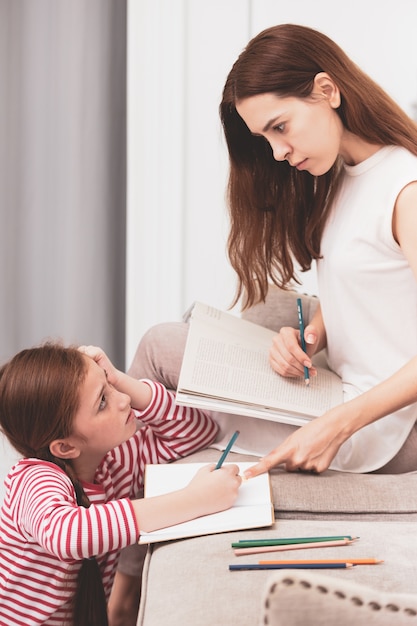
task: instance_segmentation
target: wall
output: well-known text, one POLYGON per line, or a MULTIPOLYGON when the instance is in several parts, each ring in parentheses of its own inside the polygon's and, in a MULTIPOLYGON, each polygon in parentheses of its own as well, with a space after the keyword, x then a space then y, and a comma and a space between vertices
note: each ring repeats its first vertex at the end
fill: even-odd
MULTIPOLYGON (((317 27, 336 39, 364 69, 385 87, 410 114, 417 99, 417 3, 413 0, 371 2, 352 0, 346 5, 328 0, 174 0, 128 0, 128 201, 126 325, 126 363, 130 363, 136 344, 146 329, 156 322, 177 319, 193 300, 199 299, 226 309, 234 294, 234 277, 226 258, 227 217, 224 200, 227 160, 217 112, 225 77, 235 59, 250 38, 263 28, 279 22, 293 21, 317 27)), ((124 183, 112 184, 107 167, 112 166, 120 174, 124 166, 123 147, 112 134, 104 136, 95 125, 96 152, 89 153, 90 139, 81 110, 63 117, 57 134, 46 95, 55 95, 62 105, 76 105, 73 91, 64 83, 56 82, 66 61, 75 80, 88 71, 82 93, 87 101, 92 78, 102 76, 105 86, 95 112, 112 96, 120 95, 111 128, 124 123, 124 70, 116 61, 123 60, 124 38, 119 36, 117 50, 96 44, 94 57, 99 73, 77 54, 78 66, 71 62, 80 47, 69 38, 69 31, 90 40, 88 24, 98 32, 109 33, 116 23, 123 31, 123 15, 116 19, 112 11, 123 11, 123 0, 21 0, 0 1, 0 65, 6 88, 0 101, 0 126, 3 139, 0 150, 1 270, 0 347, 5 357, 21 346, 41 340, 47 334, 65 335, 65 339, 101 342, 122 361, 124 320, 116 312, 124 303, 123 268, 107 254, 116 252, 115 242, 123 240, 124 183), (75 182, 57 167, 68 153, 65 137, 70 143, 73 167, 78 166, 80 178, 75 182), (47 201, 49 213, 40 220, 20 210, 24 207, 33 208, 35 199, 39 208, 47 201), (67 271, 80 280, 76 291, 69 294, 67 271), (42 53, 34 56, 30 36, 34 28, 42 53), (103 208, 112 205, 112 222, 103 222, 103 208), (86 273, 93 259, 101 270, 99 275, 86 273), (89 181, 91 194, 82 204, 83 188, 89 181), (21 91, 23 76, 32 76, 26 91, 21 91), (41 158, 46 154, 51 168, 41 169, 41 158), (27 249, 32 252, 32 262, 22 262, 27 249), (70 20, 61 12, 65 6, 72 11, 70 20), (55 241, 50 236, 50 221, 55 225, 55 241), (74 145, 74 132, 81 138, 78 148, 74 145), (48 48, 51 36, 59 48, 48 48), (22 124, 21 107, 29 114, 22 124), (19 332, 15 329, 18 315, 22 321, 19 332), (59 13, 59 29, 52 21, 59 13), (23 277, 31 287, 25 292, 23 277), (18 12, 27 8, 25 19, 18 12), (50 150, 57 142, 59 151, 50 150)), ((14 455, 0 442, 0 476, 5 474, 14 455)), ((305 278, 303 289, 315 292, 315 273, 305 278)))
MULTIPOLYGON (((128 143, 128 232, 126 356, 129 365, 138 341, 148 327, 160 321, 180 319, 182 312, 196 299, 227 309, 235 292, 235 278, 228 263, 225 250, 228 226, 224 197, 227 174, 227 158, 218 116, 218 108, 225 79, 235 59, 251 37, 264 28, 280 22, 300 23, 318 28, 336 40, 356 62, 385 88, 408 113, 412 114, 417 95, 417 39, 414 32, 417 21, 417 3, 413 0, 398 0, 394 5, 386 0, 377 4, 356 0, 343 4, 327 0, 210 0, 139 0, 129 2, 128 143)), ((315 271, 303 276, 302 290, 312 294, 316 292, 315 271)))
MULTIPOLYGON (((120 0, 0 0, 0 73, 2 86, 0 106, 0 363, 19 350, 51 338, 70 343, 94 343, 103 346, 119 367, 124 367, 125 285, 126 118, 126 1, 120 0)), ((0 438, 0 474, 4 474, 9 466, 8 449, 0 438)))

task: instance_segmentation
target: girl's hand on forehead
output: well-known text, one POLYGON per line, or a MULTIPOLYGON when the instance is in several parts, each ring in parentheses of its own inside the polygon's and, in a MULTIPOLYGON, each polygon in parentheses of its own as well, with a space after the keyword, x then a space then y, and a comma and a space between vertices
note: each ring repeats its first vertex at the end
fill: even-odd
POLYGON ((114 385, 116 382, 118 376, 118 372, 104 351, 99 347, 91 345, 83 345, 78 348, 80 352, 91 358, 106 372, 107 378, 109 383, 114 385))

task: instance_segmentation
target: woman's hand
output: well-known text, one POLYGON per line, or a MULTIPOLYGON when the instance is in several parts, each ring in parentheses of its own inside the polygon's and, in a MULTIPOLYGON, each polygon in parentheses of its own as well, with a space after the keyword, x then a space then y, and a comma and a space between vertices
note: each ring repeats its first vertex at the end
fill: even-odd
POLYGON ((281 465, 288 471, 300 470, 321 473, 328 468, 341 446, 349 437, 352 433, 352 429, 348 427, 347 415, 344 409, 344 405, 339 405, 296 430, 279 446, 263 458, 255 465, 249 468, 244 474, 245 478, 250 478, 266 472, 276 466, 281 465))
POLYGON ((315 376, 317 372, 316 368, 312 365, 311 356, 316 352, 318 344, 318 332, 316 328, 310 324, 305 329, 304 337, 306 342, 307 354, 302 350, 301 346, 300 331, 291 327, 283 327, 278 334, 274 337, 269 356, 271 367, 280 375, 286 377, 298 377, 304 375, 304 367, 309 368, 310 376, 315 376))

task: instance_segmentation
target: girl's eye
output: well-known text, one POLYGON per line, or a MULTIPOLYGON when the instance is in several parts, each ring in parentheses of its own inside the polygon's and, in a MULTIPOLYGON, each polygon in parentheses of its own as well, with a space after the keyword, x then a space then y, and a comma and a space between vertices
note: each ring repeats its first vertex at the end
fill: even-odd
POLYGON ((285 123, 280 123, 273 127, 273 130, 281 133, 284 132, 285 128, 285 123))
POLYGON ((99 411, 103 410, 106 407, 107 403, 105 395, 103 394, 100 401, 99 406, 99 411))

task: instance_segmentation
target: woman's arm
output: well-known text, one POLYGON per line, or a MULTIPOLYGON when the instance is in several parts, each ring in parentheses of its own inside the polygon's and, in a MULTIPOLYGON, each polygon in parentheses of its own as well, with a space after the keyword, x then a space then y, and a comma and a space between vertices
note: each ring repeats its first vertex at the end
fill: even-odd
POLYGON ((417 357, 414 357, 411 361, 389 378, 363 394, 343 404, 333 408, 322 416, 315 419, 298 429, 279 446, 256 464, 245 472, 245 476, 249 478, 262 473, 278 465, 284 465, 286 470, 291 471, 298 469, 314 471, 319 473, 324 471, 328 468, 340 447, 349 437, 362 428, 389 414, 417 401, 417 357))
MULTIPOLYGON (((284 465, 287 470, 301 469, 321 472, 327 469, 343 443, 351 436, 362 428, 417 401, 417 355, 389 378, 356 398, 336 407, 294 432, 290 437, 247 472, 247 476, 254 476, 280 464, 284 465)), ((392 226, 394 238, 400 246, 417 281, 417 182, 413 182, 405 187, 399 195, 394 209, 392 226)), ((311 326, 317 329, 317 340, 313 345, 320 350, 325 337, 324 328, 320 312, 304 331, 307 344, 311 326)), ((292 366, 293 375, 301 375, 300 354, 295 348, 293 335, 289 351, 295 362, 292 366)), ((278 352, 283 352, 282 341, 278 341, 278 352)))

